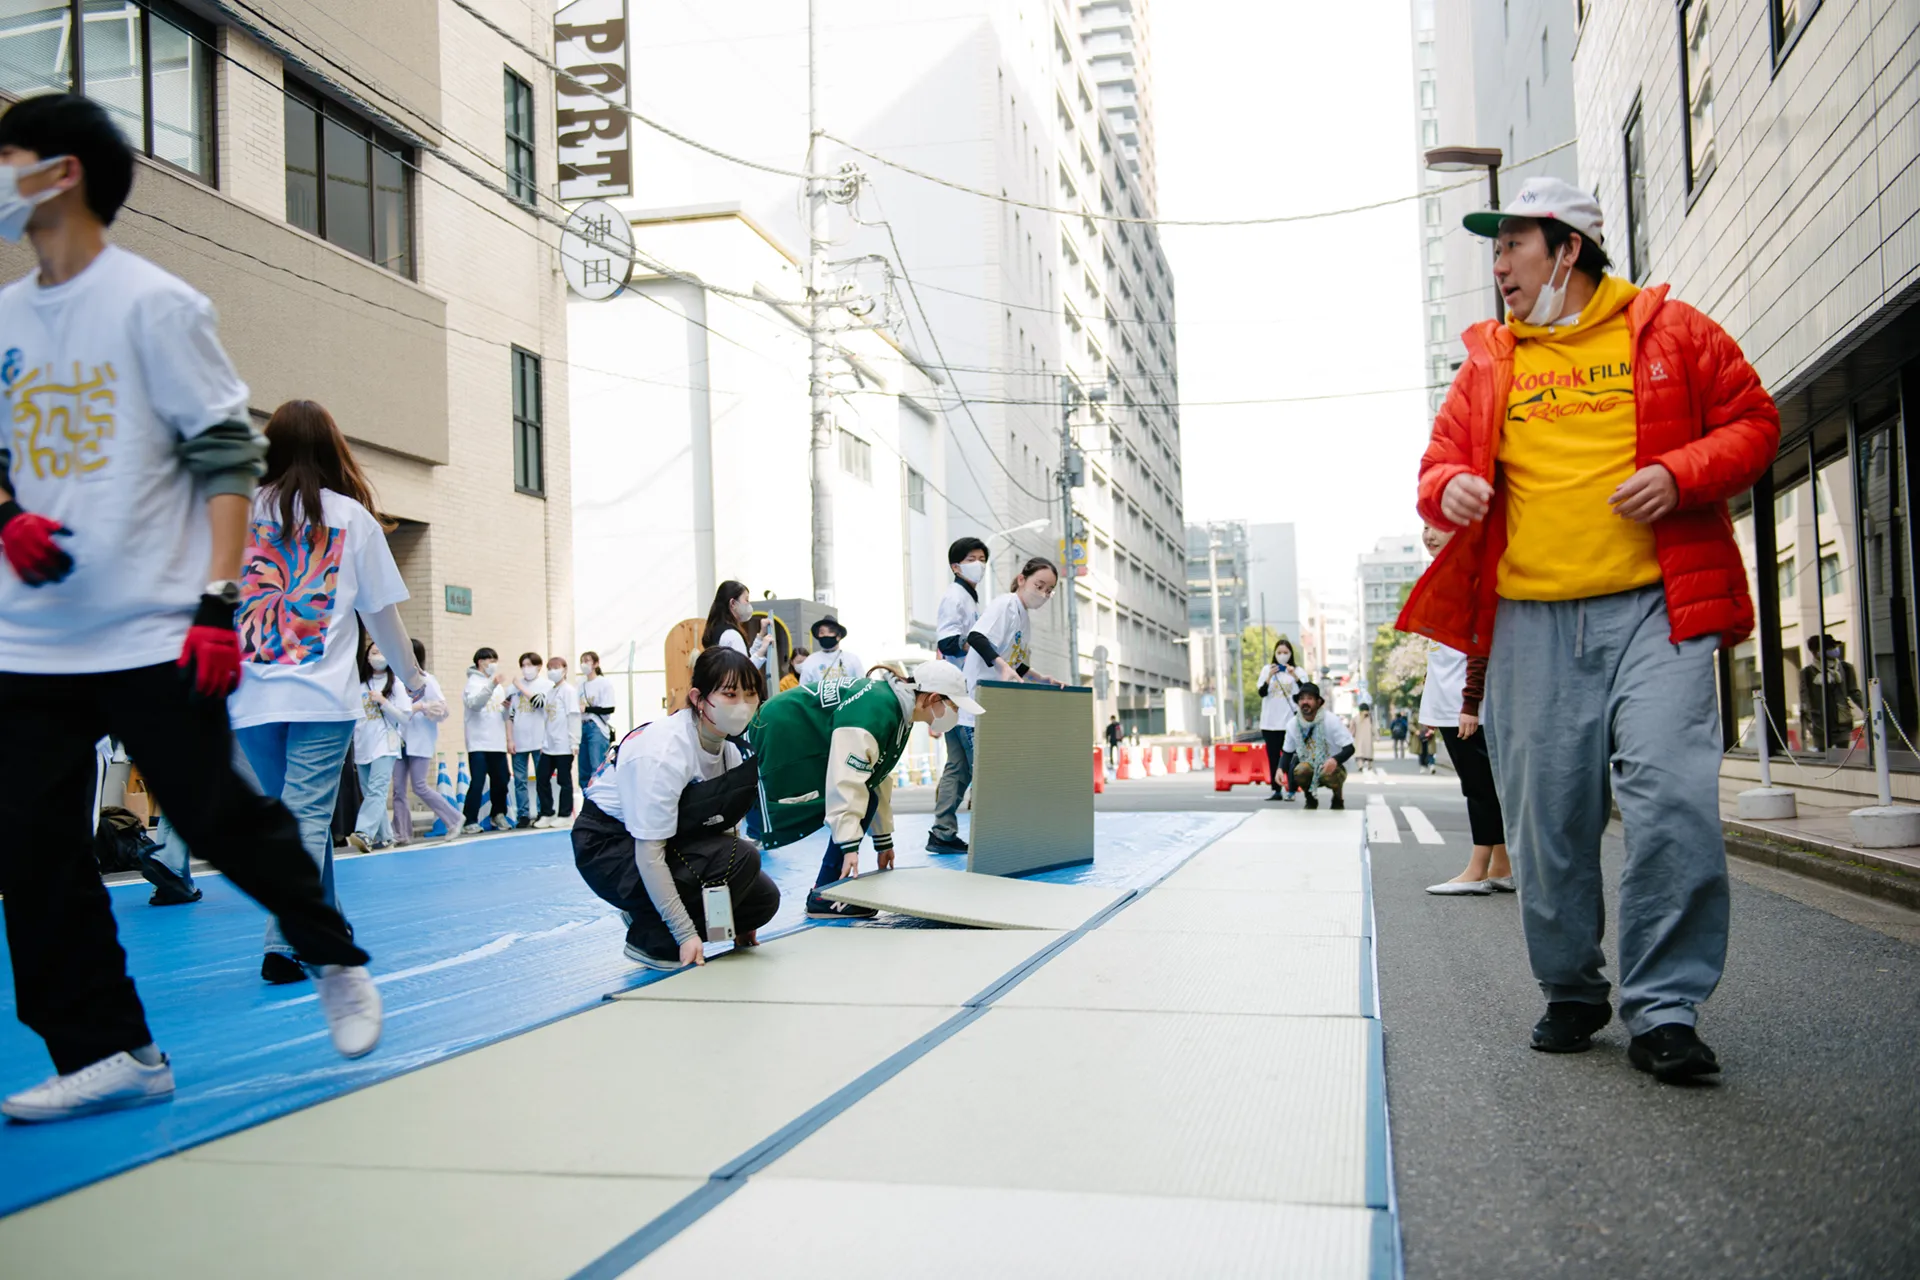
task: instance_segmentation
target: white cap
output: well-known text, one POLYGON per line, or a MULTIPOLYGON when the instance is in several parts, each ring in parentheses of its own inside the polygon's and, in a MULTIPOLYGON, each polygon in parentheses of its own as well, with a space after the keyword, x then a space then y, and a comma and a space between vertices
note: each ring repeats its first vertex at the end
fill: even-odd
POLYGON ((1597 199, 1562 179, 1551 177, 1533 177, 1525 182, 1516 196, 1503 209, 1475 211, 1463 217, 1463 224, 1470 233, 1490 238, 1497 235, 1500 222, 1507 218, 1550 219, 1558 221, 1604 248, 1602 212, 1597 199))
POLYGON ((952 664, 943 660, 935 660, 918 664, 912 671, 912 683, 919 692, 931 693, 948 698, 963 712, 976 716, 984 713, 982 706, 968 695, 965 680, 960 670, 952 664))

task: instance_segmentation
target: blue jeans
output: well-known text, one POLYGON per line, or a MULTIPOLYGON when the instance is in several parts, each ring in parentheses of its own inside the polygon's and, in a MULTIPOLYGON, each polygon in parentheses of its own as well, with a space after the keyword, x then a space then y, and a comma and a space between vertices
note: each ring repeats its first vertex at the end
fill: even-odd
POLYGON ((956 726, 945 734, 946 762, 936 790, 935 820, 930 833, 931 837, 946 840, 958 840, 957 816, 958 808, 973 778, 974 764, 973 740, 974 728, 970 726, 956 726))
POLYGON ((582 795, 594 774, 610 753, 612 746, 607 735, 596 722, 589 719, 583 721, 580 745, 578 751, 578 774, 582 795))
MULTIPOLYGON (((334 882, 331 825, 343 765, 350 748, 355 721, 272 723, 235 730, 235 735, 263 795, 278 798, 290 811, 300 831, 301 843, 319 869, 325 904, 338 908, 334 882)), ((265 951, 292 956, 295 950, 283 937, 276 921, 270 920, 266 928, 265 951)))
POLYGON ((366 763, 355 762, 362 796, 355 823, 355 832, 373 845, 392 838, 392 820, 389 808, 395 757, 383 756, 366 763))
POLYGON ((535 751, 516 751, 510 754, 510 767, 514 800, 514 814, 516 823, 530 822, 538 814, 530 798, 529 776, 537 767, 541 752, 535 751))
MULTIPOLYGON (((175 873, 190 891, 194 886, 191 866, 192 854, 163 811, 158 821, 153 837, 157 846, 152 855, 155 860, 175 873)), ((232 754, 235 771, 252 789, 259 792, 259 784, 243 750, 236 737, 232 754)))

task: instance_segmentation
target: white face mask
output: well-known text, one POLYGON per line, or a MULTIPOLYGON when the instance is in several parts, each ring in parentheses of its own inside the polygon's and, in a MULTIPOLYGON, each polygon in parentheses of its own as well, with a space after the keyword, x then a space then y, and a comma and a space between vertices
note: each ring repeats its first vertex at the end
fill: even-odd
POLYGON ((595 669, 593 664, 589 661, 583 661, 580 667, 580 673, 583 679, 591 677, 594 673, 595 669))
POLYGON ((944 703, 929 724, 930 732, 937 737, 943 735, 959 725, 960 717, 958 709, 949 703, 944 703))
POLYGON ((550 679, 556 684, 563 683, 566 677, 566 669, 562 667, 549 668, 548 674, 550 679))
POLYGON ((491 678, 494 674, 498 665, 493 662, 486 662, 481 664, 478 669, 483 676, 491 678))
POLYGON ((537 679, 539 675, 539 667, 530 665, 523 665, 521 669, 523 674, 523 678, 529 681, 537 679))
POLYGON ((744 702, 724 703, 710 700, 706 705, 706 716, 712 724, 723 736, 734 737, 744 731, 751 722, 757 710, 757 705, 744 702))
POLYGON ((972 585, 977 585, 985 578, 987 567, 986 563, 981 561, 972 561, 961 564, 958 568, 958 574, 963 580, 972 585))
POLYGON ((17 188, 20 177, 43 172, 67 157, 55 157, 32 165, 20 166, 0 165, 0 237, 17 243, 24 235, 33 210, 39 205, 59 194, 58 189, 50 189, 33 196, 22 195, 17 188))
POLYGON ((1558 274, 1561 263, 1561 254, 1556 254, 1548 282, 1542 286, 1534 304, 1525 320, 1527 324, 1538 326, 1551 325, 1561 318, 1573 269, 1572 261, 1568 260, 1566 278, 1557 286, 1553 284, 1553 276, 1558 274))
POLYGON ((382 672, 387 670, 388 663, 384 656, 378 654, 369 656, 369 665, 372 670, 376 672, 382 672))
POLYGON ((744 623, 751 618, 753 612, 751 602, 743 598, 734 601, 731 606, 731 612, 734 619, 738 622, 744 623))
POLYGON ((1030 612, 1037 611, 1045 607, 1051 596, 1042 593, 1038 588, 1026 587, 1017 593, 1022 604, 1030 612))

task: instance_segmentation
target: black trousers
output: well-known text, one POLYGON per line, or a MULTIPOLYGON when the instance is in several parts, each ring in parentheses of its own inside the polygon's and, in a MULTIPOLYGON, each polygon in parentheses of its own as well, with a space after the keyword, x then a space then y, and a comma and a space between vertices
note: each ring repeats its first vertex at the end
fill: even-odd
POLYGON ((1276 789, 1294 790, 1290 764, 1284 751, 1285 731, 1262 730, 1270 773, 1270 785, 1276 789))
POLYGON ((469 751, 470 782, 464 805, 464 817, 467 824, 477 823, 483 790, 490 794, 490 817, 500 817, 506 814, 508 806, 509 768, 507 754, 503 751, 469 751))
POLYGON ((1457 728, 1441 728, 1441 732, 1467 802, 1472 841, 1476 845, 1491 846, 1505 843, 1503 816, 1496 789, 1484 728, 1470 737, 1462 739, 1457 728))
POLYGON ((344 919, 323 899, 318 868, 302 845, 295 819, 278 800, 260 796, 232 766, 233 741, 225 701, 198 698, 173 663, 109 673, 70 675, 0 673, 0 704, 8 709, 11 729, 0 738, 0 882, 19 1019, 44 1039, 57 1070, 64 1074, 152 1042, 92 851, 96 741, 109 734, 122 740, 183 842, 274 915, 301 960, 311 964, 365 964, 368 955, 354 944, 344 919))
MULTIPOLYGON (((635 839, 621 823, 587 800, 571 832, 577 867, 592 892, 632 917, 625 941, 661 960, 677 960, 679 946, 638 876, 635 839)), ((731 894, 735 929, 738 934, 761 928, 779 911, 779 888, 761 868, 759 849, 743 839, 727 883, 731 894)), ((705 937, 706 922, 700 883, 675 877, 675 887, 700 937, 705 937)))
POLYGON ((536 776, 539 816, 554 816, 556 812, 552 786, 557 776, 559 788, 558 816, 571 817, 574 811, 572 768, 573 755, 556 755, 543 752, 538 762, 536 776))

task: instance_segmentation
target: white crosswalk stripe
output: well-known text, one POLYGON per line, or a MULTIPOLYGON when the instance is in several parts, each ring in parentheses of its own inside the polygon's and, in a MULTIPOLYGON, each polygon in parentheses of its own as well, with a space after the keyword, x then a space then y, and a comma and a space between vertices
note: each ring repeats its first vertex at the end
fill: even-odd
POLYGON ((1409 805, 1401 805, 1401 812, 1418 842, 1424 844, 1444 844, 1444 839, 1420 808, 1409 805))
POLYGON ((1393 817, 1391 809, 1383 795, 1376 793, 1371 796, 1366 810, 1369 840, 1371 844, 1396 844, 1402 841, 1393 817))

